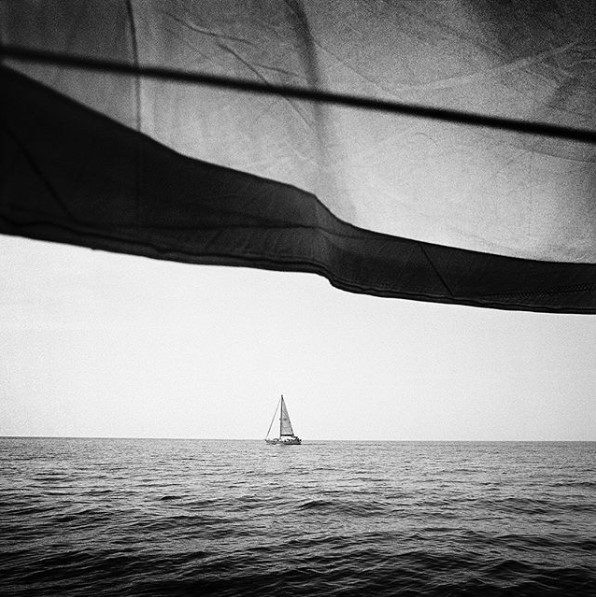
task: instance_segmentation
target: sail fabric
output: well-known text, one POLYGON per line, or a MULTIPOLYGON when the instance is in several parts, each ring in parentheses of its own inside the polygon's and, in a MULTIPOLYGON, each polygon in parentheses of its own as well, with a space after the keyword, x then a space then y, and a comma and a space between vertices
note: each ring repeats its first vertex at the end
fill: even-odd
MULTIPOLYGON (((4 59, 1 84, 3 161, 0 197, 0 232, 178 261, 313 272, 324 275, 338 288, 383 296, 498 308, 575 313, 596 313, 596 147, 592 144, 455 124, 164 80, 4 59)), ((455 0, 449 3, 351 0, 162 2, 125 0, 86 1, 0 3, 0 34, 3 44, 122 62, 363 95, 471 112, 596 130, 596 10, 591 0, 529 1, 455 0)))
POLYGON ((287 409, 285 403, 282 397, 280 408, 280 437, 287 436, 294 436, 294 433, 287 409))

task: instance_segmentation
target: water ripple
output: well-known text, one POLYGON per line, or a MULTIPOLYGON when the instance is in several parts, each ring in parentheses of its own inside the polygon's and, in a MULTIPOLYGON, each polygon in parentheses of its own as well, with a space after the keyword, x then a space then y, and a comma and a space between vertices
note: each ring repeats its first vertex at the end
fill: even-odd
POLYGON ((596 574, 593 555, 596 550, 596 472, 594 444, 318 443, 291 450, 273 450, 259 442, 214 442, 154 440, 72 440, 0 438, 0 594, 16 596, 43 595, 79 596, 290 595, 296 596, 429 595, 596 595, 596 574))

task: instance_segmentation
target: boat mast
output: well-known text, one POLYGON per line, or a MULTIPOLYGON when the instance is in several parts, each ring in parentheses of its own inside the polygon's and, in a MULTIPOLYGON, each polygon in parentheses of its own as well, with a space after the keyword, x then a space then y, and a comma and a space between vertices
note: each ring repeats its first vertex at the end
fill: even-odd
POLYGON ((281 395, 280 404, 280 427, 279 436, 281 439, 282 435, 282 422, 284 403, 283 394, 281 395))

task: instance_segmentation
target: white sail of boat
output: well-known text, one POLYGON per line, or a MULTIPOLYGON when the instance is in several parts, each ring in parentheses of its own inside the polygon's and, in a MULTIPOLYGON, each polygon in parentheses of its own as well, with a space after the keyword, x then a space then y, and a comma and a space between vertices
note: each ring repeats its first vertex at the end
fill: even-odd
POLYGON ((281 394, 281 399, 276 409, 265 439, 266 443, 272 445, 301 445, 301 439, 295 435, 283 396, 281 394), (279 409, 279 437, 270 439, 269 435, 277 414, 279 409))

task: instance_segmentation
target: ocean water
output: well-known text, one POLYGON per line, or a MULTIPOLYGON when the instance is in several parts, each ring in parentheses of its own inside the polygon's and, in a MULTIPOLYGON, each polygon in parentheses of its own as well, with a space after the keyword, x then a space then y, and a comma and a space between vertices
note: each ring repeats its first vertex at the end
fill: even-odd
POLYGON ((261 441, 0 438, 0 595, 102 596, 257 595, 261 596, 472 595, 596 595, 596 443, 561 443, 309 442, 293 447, 268 446, 261 441))

